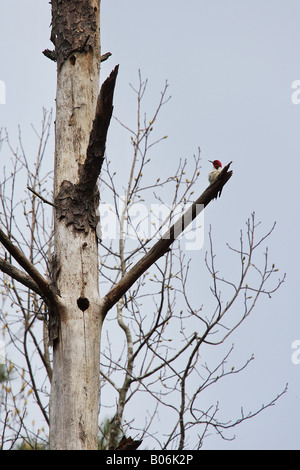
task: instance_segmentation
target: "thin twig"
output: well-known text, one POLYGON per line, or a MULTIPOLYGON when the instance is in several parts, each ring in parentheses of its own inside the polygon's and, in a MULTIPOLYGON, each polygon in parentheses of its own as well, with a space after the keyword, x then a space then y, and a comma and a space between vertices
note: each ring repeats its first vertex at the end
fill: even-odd
POLYGON ((34 190, 28 186, 27 185, 27 189, 31 191, 34 195, 40 198, 43 202, 52 206, 55 208, 58 207, 55 204, 49 201, 42 196, 34 190))

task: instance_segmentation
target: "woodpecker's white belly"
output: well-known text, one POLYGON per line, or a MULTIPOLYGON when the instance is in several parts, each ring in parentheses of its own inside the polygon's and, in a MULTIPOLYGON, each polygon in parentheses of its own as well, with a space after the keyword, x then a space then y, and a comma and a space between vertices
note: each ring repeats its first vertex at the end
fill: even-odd
POLYGON ((214 169, 209 173, 208 177, 210 184, 214 182, 218 176, 219 174, 222 170, 222 169, 220 166, 218 169, 214 169))

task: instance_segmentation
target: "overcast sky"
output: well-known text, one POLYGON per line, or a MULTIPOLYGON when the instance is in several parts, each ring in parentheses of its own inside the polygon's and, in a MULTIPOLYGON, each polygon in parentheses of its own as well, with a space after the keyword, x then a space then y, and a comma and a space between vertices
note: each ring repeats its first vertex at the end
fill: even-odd
MULTIPOLYGON (((110 51, 113 56, 102 65, 101 82, 116 64, 120 64, 116 90, 114 114, 123 121, 135 120, 135 98, 128 84, 138 82, 138 68, 149 83, 146 105, 152 107, 168 79, 171 99, 163 109, 159 121, 159 133, 169 136, 157 150, 157 174, 163 160, 164 168, 174 167, 180 158, 191 159, 201 146, 202 166, 199 193, 207 186, 208 161, 217 158, 225 164, 232 160, 233 177, 224 190, 221 199, 212 203, 205 212, 205 227, 212 225, 219 264, 229 259, 224 254, 227 243, 238 243, 240 230, 253 210, 265 233, 276 220, 276 228, 268 242, 270 258, 287 276, 286 282, 270 300, 261 299, 252 315, 234 337, 236 357, 244 361, 253 353, 256 358, 246 372, 224 386, 222 396, 212 397, 224 402, 230 416, 231 412, 238 414, 241 404, 248 412, 271 400, 289 383, 289 390, 276 405, 235 430, 235 441, 225 442, 215 437, 208 438, 203 448, 246 449, 299 449, 300 383, 300 366, 292 362, 292 343, 300 339, 299 282, 299 207, 298 198, 300 159, 300 106, 295 87, 300 79, 299 45, 300 41, 300 0, 175 0, 153 0, 149 2, 138 0, 102 0, 101 19, 102 53, 110 51)), ((41 54, 42 50, 50 47, 50 6, 47 0, 11 0, 0 5, 0 127, 6 127, 13 141, 20 125, 29 153, 35 137, 30 128, 31 123, 38 126, 41 120, 42 107, 55 109, 56 65, 41 54)), ((123 157, 116 165, 126 169, 126 156, 121 148, 122 139, 128 138, 113 120, 109 135, 107 149, 111 159, 123 157)), ((201 282, 201 271, 194 281, 196 290, 201 282)), ((5 154, 0 152, 1 168, 5 154)), ((202 254, 209 247, 206 239, 202 254)))

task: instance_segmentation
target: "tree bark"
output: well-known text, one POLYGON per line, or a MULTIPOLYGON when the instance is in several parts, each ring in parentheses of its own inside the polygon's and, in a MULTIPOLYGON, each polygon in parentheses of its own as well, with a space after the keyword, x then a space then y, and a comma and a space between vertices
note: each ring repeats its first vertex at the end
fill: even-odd
POLYGON ((91 181, 88 181, 86 165, 88 148, 89 152, 90 170, 97 166, 99 175, 104 153, 106 134, 111 114, 111 109, 104 126, 104 144, 101 149, 96 145, 94 151, 90 140, 97 141, 92 131, 94 123, 103 124, 99 117, 101 104, 98 98, 100 63, 101 59, 100 44, 100 0, 61 1, 52 0, 52 33, 51 38, 55 46, 55 54, 57 65, 57 89, 56 104, 54 193, 55 207, 54 248, 52 281, 60 298, 53 342, 53 372, 50 402, 50 449, 97 449, 99 393, 100 337, 102 322, 102 302, 99 295, 98 284, 98 251, 95 233, 96 219, 95 210, 99 201, 96 185, 97 175, 90 173, 91 181))

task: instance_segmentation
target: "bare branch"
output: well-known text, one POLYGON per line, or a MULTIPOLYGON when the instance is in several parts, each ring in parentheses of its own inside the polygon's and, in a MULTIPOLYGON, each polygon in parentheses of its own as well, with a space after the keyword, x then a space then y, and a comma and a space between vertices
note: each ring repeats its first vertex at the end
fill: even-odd
POLYGON ((16 246, 10 240, 0 228, 0 241, 3 245, 14 258, 25 270, 29 274, 40 290, 45 300, 51 304, 56 306, 57 300, 57 295, 54 291, 51 286, 34 266, 26 257, 22 251, 16 246))
POLYGON ((106 53, 102 55, 101 56, 101 62, 103 62, 107 60, 112 54, 109 52, 106 53))
POLYGON ((21 283, 26 287, 27 287, 35 292, 42 297, 42 293, 38 286, 33 280, 30 276, 27 275, 7 261, 2 258, 0 258, 0 270, 13 278, 17 281, 21 283))
POLYGON ((42 196, 34 190, 28 186, 27 185, 27 189, 33 193, 34 195, 38 197, 45 203, 52 206, 52 207, 56 208, 56 205, 50 201, 49 201, 42 196))
POLYGON ((104 298, 105 306, 107 311, 114 305, 144 272, 162 256, 166 253, 169 248, 174 241, 212 200, 215 198, 232 175, 232 171, 228 171, 231 163, 230 163, 224 167, 218 179, 207 188, 184 214, 171 227, 153 247, 145 254, 141 260, 136 263, 112 289, 108 292, 104 298))

